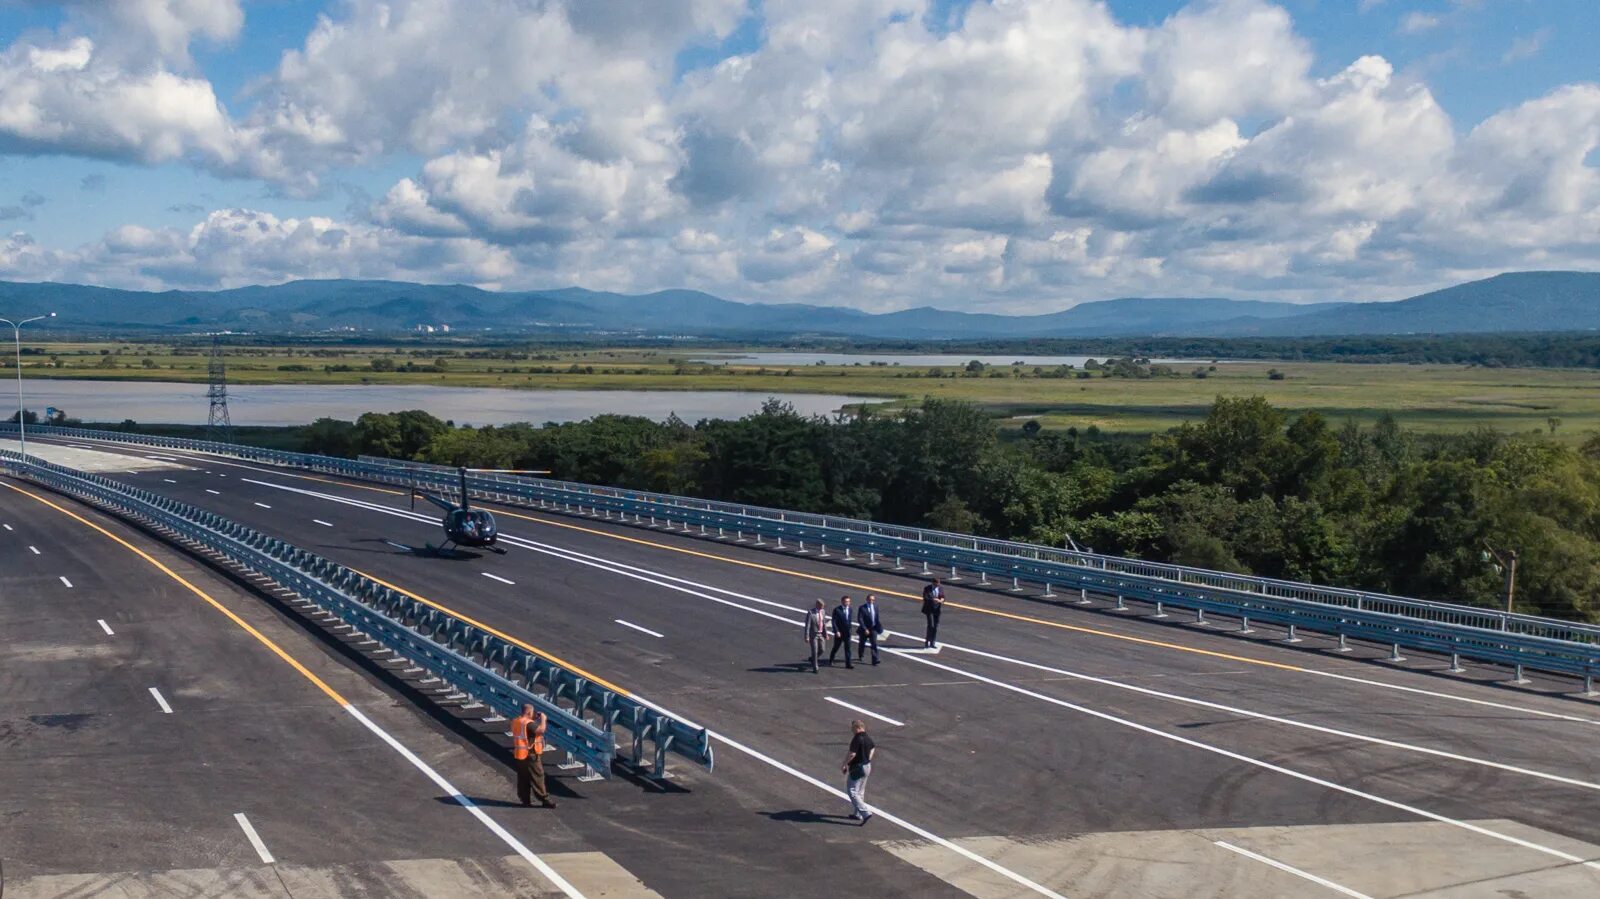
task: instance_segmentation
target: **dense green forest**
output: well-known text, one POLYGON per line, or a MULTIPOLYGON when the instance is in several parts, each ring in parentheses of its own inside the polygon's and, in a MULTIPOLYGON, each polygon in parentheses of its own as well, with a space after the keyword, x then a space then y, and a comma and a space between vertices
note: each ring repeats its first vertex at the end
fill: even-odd
POLYGON ((1536 437, 1481 431, 1459 436, 1415 435, 1386 418, 1371 427, 1335 423, 1314 412, 1292 418, 1259 398, 1219 399, 1205 420, 1144 438, 1028 428, 1002 432, 980 409, 958 402, 928 400, 910 414, 827 419, 801 416, 779 400, 739 420, 667 421, 609 415, 569 424, 457 428, 421 412, 363 415, 356 423, 323 419, 302 431, 306 450, 342 455, 369 454, 475 467, 548 469, 565 479, 912 524, 1060 545, 1067 536, 1098 551, 1459 602, 1496 605, 1502 580, 1482 556, 1487 545, 1520 553, 1517 610, 1578 619, 1600 618, 1600 436, 1575 449, 1536 437))

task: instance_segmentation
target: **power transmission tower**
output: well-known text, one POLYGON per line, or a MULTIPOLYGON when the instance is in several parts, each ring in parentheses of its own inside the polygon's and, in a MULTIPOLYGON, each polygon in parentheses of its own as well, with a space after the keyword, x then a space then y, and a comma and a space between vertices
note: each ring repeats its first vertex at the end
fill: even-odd
POLYGON ((226 368, 219 335, 213 334, 208 370, 209 374, 209 384, 207 394, 209 405, 206 439, 214 441, 232 442, 232 428, 228 405, 226 377, 226 368))

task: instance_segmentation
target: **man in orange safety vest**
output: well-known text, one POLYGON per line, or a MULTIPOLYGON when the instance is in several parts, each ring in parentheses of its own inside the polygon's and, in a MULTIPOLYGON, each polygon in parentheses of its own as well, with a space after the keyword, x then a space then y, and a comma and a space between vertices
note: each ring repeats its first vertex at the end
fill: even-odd
POLYGON ((547 717, 529 704, 524 704, 521 715, 512 720, 513 753, 517 775, 517 793, 523 807, 532 807, 531 796, 537 794, 543 808, 556 808, 556 803, 552 801, 546 789, 544 772, 541 757, 544 747, 543 737, 547 726, 547 717))

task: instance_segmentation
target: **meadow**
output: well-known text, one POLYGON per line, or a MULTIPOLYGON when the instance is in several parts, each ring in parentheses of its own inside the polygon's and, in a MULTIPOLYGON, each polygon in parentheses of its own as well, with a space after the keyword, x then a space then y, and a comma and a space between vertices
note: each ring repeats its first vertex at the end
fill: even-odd
MULTIPOLYGON (((1150 376, 1148 367, 1086 372, 993 365, 981 370, 870 365, 781 367, 739 364, 717 365, 686 361, 702 352, 688 348, 558 348, 452 345, 232 346, 226 348, 229 382, 257 384, 414 384, 521 389, 736 390, 784 393, 842 393, 878 397, 889 407, 915 406, 925 397, 971 401, 1013 428, 1035 418, 1047 429, 1094 428, 1113 433, 1147 433, 1203 418, 1217 397, 1259 396, 1289 413, 1316 409, 1334 420, 1370 423, 1386 413, 1419 432, 1458 433, 1485 426, 1513 433, 1544 432, 1568 443, 1600 430, 1600 371, 1589 369, 1494 368, 1437 364, 1242 361, 1172 366, 1174 374, 1150 376)), ((31 343, 23 349, 25 377, 203 382, 207 379, 207 347, 169 343, 31 343)), ((727 346, 705 352, 728 353, 727 346)))

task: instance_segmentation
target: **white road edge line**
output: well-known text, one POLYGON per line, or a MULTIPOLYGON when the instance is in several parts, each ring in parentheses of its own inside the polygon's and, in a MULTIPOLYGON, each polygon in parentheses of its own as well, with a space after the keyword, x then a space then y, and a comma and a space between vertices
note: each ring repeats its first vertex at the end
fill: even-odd
POLYGON ((172 714, 173 710, 156 687, 149 687, 149 691, 160 707, 163 713, 172 714))
POLYGON ((615 623, 620 625, 649 635, 658 638, 663 638, 664 635, 655 631, 651 630, 621 619, 614 619, 615 623))
POLYGON ((65 576, 59 576, 60 581, 68 588, 72 588, 73 586, 72 582, 65 576))
MULTIPOLYGON (((1373 688, 1426 696, 1438 699, 1534 715, 1541 717, 1599 726, 1599 719, 1561 713, 1535 707, 1499 702, 1343 674, 1325 670, 1301 667, 1296 669, 1296 673, 1329 678, 1373 688)), ((277 483, 248 479, 243 479, 255 484, 402 517, 410 517, 404 511, 277 483)), ((191 452, 184 455, 186 461, 204 461, 213 464, 225 465, 269 475, 299 478, 304 477, 275 468, 269 468, 222 460, 211 454, 191 452)), ((783 608, 789 607, 752 597, 745 598, 783 608)), ((732 595, 741 595, 720 588, 708 587, 732 595)), ((199 469, 204 473, 210 473, 210 469, 199 469)), ((418 516, 417 520, 433 521, 418 516)))
POLYGON ((517 838, 492 819, 486 813, 435 770, 387 732, 373 722, 352 704, 346 704, 342 707, 363 725, 379 737, 448 794, 514 851, 535 868, 570 899, 584 899, 583 894, 517 838))
POLYGON ((1221 840, 1215 840, 1215 845, 1317 884, 1354 899, 1372 899, 1372 897, 1310 873, 1251 851, 1221 840))
POLYGON ((253 503, 254 505, 265 509, 270 509, 273 507, 269 505, 258 501, 253 503))
MULTIPOLYGON (((1388 807, 1557 858, 1594 869, 1600 869, 1600 861, 1590 861, 1579 856, 1381 796, 1183 736, 1166 732, 1154 727, 1034 691, 1029 689, 918 656, 902 655, 909 660, 1042 701, 1184 745, 1257 767, 1388 807)), ((896 650, 884 650, 899 655, 896 650)))
MULTIPOLYGON (((1004 866, 878 807, 873 807, 875 815, 915 835, 961 856, 1049 899, 1068 898, 1004 866)), ((459 802, 473 812, 538 867, 543 865, 514 838, 502 831, 467 799, 445 783, 429 768, 350 705, 347 710, 425 771, 443 788, 451 791, 459 802)), ((717 732, 707 729, 710 736, 721 743, 814 786, 843 801, 849 800, 846 792, 717 732)), ((273 483, 244 479, 251 483, 356 506, 396 516, 432 523, 433 519, 398 509, 391 509, 273 483)), ((802 624, 788 617, 749 608, 734 602, 700 594, 679 586, 665 585, 674 590, 692 594, 792 624, 802 624)), ((635 693, 635 700, 662 713, 678 718, 690 727, 701 727, 688 719, 635 693)), ((625 575, 641 580, 646 579, 637 575, 625 575)), ((581 563, 597 567, 596 563, 581 563)))
POLYGON ((105 619, 96 619, 99 625, 108 636, 115 636, 114 632, 105 619))
POLYGON ((481 572, 482 576, 509 585, 513 585, 516 583, 511 580, 489 572, 481 572))
POLYGON ((823 696, 824 700, 853 711, 898 727, 903 727, 904 723, 861 707, 849 703, 831 696, 823 696))
POLYGON ((264 864, 274 864, 274 858, 243 812, 234 814, 235 819, 258 854, 264 864))
MULTIPOLYGON (((1492 761, 1268 715, 1098 678, 958 646, 947 644, 955 650, 1092 681, 1123 689, 1160 696, 1175 701, 1215 708, 1260 719, 1400 749, 1508 771, 1591 789, 1600 789, 1598 784, 1492 761)), ((666 586, 665 581, 674 581, 802 615, 803 609, 603 558, 502 533, 502 540, 516 546, 666 586), (642 572, 658 580, 625 573, 629 571, 642 572)), ((1310 669, 1298 669, 1303 672, 1411 693, 1586 723, 1597 723, 1591 719, 1375 681, 1310 669)), ((252 483, 404 518, 433 522, 427 517, 407 511, 284 485, 246 479, 252 483)), ((792 624, 799 624, 792 619, 679 587, 673 589, 792 624)), ((901 654, 925 654, 921 649, 898 649, 901 654)), ((920 638, 891 631, 892 635, 920 638)))

